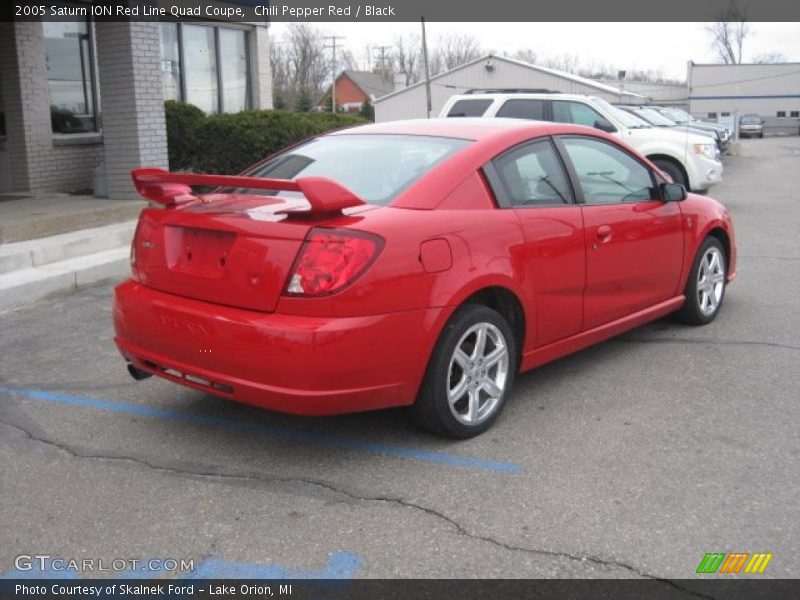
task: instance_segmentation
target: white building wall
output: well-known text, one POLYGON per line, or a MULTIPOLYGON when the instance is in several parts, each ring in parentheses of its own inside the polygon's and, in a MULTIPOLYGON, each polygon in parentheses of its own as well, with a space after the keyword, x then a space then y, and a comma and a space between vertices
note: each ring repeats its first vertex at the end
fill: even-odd
MULTIPOLYGON (((589 94, 614 102, 624 101, 632 103, 635 99, 604 91, 593 86, 545 72, 520 64, 491 57, 492 70, 487 69, 485 60, 449 72, 431 80, 432 116, 437 116, 444 104, 452 95, 461 93, 472 88, 519 88, 548 89, 564 93, 589 94)), ((427 117, 425 84, 417 84, 399 92, 377 99, 374 104, 376 122, 427 117)))
POLYGON ((642 95, 646 97, 649 103, 662 105, 677 106, 684 108, 688 108, 688 88, 686 84, 672 84, 651 82, 629 81, 620 82, 619 80, 609 79, 599 79, 601 83, 617 87, 623 87, 627 91, 642 95))
POLYGON ((689 64, 689 86, 690 112, 700 117, 706 116, 710 113, 736 112, 740 114, 753 113, 765 117, 776 117, 778 111, 786 111, 787 118, 792 111, 800 111, 800 63, 775 64, 707 65, 689 64))

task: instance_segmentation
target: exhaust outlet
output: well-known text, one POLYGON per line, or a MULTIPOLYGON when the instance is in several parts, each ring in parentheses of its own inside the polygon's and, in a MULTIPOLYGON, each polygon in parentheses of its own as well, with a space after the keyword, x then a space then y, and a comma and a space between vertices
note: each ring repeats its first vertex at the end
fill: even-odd
POLYGON ((152 377, 152 374, 146 371, 140 369, 135 366, 131 363, 128 363, 127 368, 128 372, 134 380, 139 381, 152 377))

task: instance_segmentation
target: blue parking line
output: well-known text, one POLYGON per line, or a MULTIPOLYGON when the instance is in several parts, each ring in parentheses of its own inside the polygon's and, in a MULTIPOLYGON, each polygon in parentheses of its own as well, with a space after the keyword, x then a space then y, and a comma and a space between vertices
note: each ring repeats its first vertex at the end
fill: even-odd
POLYGON ((331 448, 346 449, 410 459, 454 467, 490 471, 506 474, 519 474, 523 469, 517 464, 480 458, 364 441, 355 438, 325 434, 259 423, 246 422, 224 417, 218 417, 195 415, 179 411, 129 403, 110 401, 49 391, 18 388, 0 387, 0 392, 20 395, 39 400, 158 419, 170 420, 237 431, 244 431, 267 434, 331 448))

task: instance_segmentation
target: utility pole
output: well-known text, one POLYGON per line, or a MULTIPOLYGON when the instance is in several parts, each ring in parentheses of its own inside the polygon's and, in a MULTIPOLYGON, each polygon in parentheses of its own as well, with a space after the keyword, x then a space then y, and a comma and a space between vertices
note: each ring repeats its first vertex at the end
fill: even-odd
POLYGON ((342 36, 338 36, 333 35, 329 36, 325 36, 323 39, 331 42, 331 44, 323 47, 332 49, 333 82, 331 88, 331 102, 332 104, 331 109, 332 113, 336 114, 336 88, 335 90, 337 75, 337 65, 336 54, 337 40, 341 40, 346 39, 342 36))
POLYGON ((422 35, 422 45, 425 76, 425 82, 427 106, 427 118, 430 118, 432 107, 431 95, 430 78, 430 72, 428 56, 426 35, 425 26, 425 21, 424 17, 421 17, 422 35))
POLYGON ((392 47, 387 45, 382 45, 375 48, 380 54, 381 73, 384 79, 388 79, 388 76, 385 59, 386 51, 392 47))

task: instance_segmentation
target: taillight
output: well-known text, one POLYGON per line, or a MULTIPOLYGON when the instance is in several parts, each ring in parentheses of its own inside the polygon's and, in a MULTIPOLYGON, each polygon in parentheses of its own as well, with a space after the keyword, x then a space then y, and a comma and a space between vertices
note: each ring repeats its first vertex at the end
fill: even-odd
POLYGON ((383 239, 376 235, 357 231, 318 228, 314 228, 308 235, 295 262, 285 291, 286 295, 307 296, 324 296, 337 292, 351 284, 361 276, 375 259, 383 246, 383 239))
POLYGON ((139 275, 137 265, 137 257, 136 248, 137 238, 140 226, 141 221, 139 221, 136 226, 133 237, 131 241, 130 252, 130 258, 131 278, 136 281, 139 281, 139 275))

